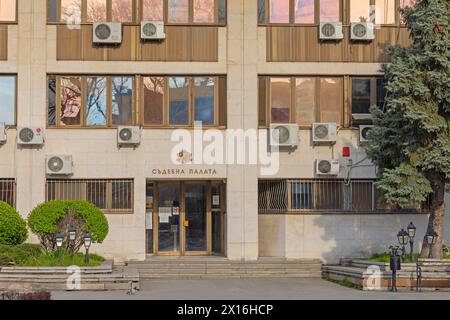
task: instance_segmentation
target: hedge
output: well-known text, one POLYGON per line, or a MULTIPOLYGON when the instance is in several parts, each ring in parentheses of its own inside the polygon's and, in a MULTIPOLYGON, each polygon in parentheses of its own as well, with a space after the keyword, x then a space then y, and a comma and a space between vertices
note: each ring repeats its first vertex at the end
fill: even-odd
POLYGON ((23 243, 27 238, 28 233, 26 223, 15 209, 8 204, 0 200, 0 244, 7 245, 18 245, 23 243))

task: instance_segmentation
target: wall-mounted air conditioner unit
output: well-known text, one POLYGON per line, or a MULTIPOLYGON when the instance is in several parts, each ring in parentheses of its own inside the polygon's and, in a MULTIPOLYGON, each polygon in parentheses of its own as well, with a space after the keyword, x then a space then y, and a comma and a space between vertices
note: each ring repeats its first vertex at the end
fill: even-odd
POLYGON ((350 29, 351 39, 351 40, 362 41, 369 41, 375 39, 374 26, 374 24, 370 22, 359 22, 357 23, 351 23, 350 29))
POLYGON ((299 132, 299 128, 297 124, 270 124, 270 146, 287 147, 294 147, 298 146, 299 142, 299 138, 298 136, 299 132))
POLYGON ((5 144, 7 140, 6 129, 4 124, 2 123, 0 123, 0 144, 5 144))
POLYGON ((368 143, 371 139, 374 126, 372 125, 362 125, 359 127, 360 139, 360 143, 368 143))
POLYGON ((335 143, 337 140, 337 124, 335 123, 314 123, 312 129, 313 143, 317 144, 322 143, 335 143))
POLYGON ((18 127, 17 132, 17 144, 20 145, 43 145, 44 143, 44 131, 42 127, 18 127))
POLYGON ((317 160, 316 163, 316 174, 322 176, 335 176, 339 175, 340 170, 340 166, 339 161, 335 160, 317 160))
POLYGON ((141 39, 144 40, 162 40, 166 37, 164 29, 164 22, 162 21, 144 21, 142 22, 141 23, 141 39))
POLYGON ((93 42, 97 44, 120 44, 122 41, 122 24, 115 22, 103 22, 99 23, 93 23, 93 42))
POLYGON ((117 137, 119 146, 136 146, 140 144, 141 140, 141 131, 140 127, 136 126, 122 126, 118 128, 117 137))
POLYGON ((73 173, 73 163, 72 156, 70 155, 48 155, 46 158, 46 171, 47 175, 65 175, 63 176, 72 175, 73 173))
POLYGON ((331 22, 327 23, 320 23, 319 30, 319 38, 322 40, 339 40, 344 38, 343 31, 343 26, 341 22, 336 22, 332 23, 331 22))

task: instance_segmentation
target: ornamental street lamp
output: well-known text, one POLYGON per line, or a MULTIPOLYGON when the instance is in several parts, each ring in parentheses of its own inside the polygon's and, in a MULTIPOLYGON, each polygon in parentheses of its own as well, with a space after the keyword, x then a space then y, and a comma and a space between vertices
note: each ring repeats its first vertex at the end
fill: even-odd
POLYGON ((410 262, 413 263, 414 261, 413 253, 414 247, 414 238, 416 234, 416 228, 412 221, 407 228, 408 233, 409 237, 410 245, 410 262))
POLYGON ((432 254, 432 249, 433 247, 436 243, 438 238, 438 234, 433 230, 431 230, 426 236, 427 242, 429 246, 429 259, 431 259, 433 255, 432 254))
POLYGON ((89 249, 91 245, 92 241, 91 233, 87 232, 84 234, 83 241, 84 239, 84 244, 86 251, 85 257, 84 259, 85 263, 88 263, 89 261, 89 249))
POLYGON ((63 243, 64 237, 62 233, 57 233, 55 236, 56 243, 58 256, 58 259, 60 262, 61 258, 61 248, 63 243))
POLYGON ((69 225, 68 232, 70 245, 70 249, 69 249, 72 254, 74 253, 75 247, 76 232, 76 228, 72 225, 70 227, 69 225))
POLYGON ((408 232, 407 232, 403 229, 397 234, 399 244, 402 246, 402 261, 405 262, 406 262, 406 252, 405 247, 408 243, 410 239, 408 232))

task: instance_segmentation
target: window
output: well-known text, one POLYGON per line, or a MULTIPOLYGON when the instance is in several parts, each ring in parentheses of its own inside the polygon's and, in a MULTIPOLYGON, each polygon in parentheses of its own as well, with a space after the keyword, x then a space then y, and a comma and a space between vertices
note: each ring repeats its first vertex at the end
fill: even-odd
POLYGON ((107 125, 108 118, 107 113, 107 77, 87 77, 87 87, 86 110, 86 126, 103 126, 107 125))
POLYGON ((383 109, 386 107, 385 104, 385 100, 387 93, 386 87, 386 83, 385 79, 381 78, 377 79, 376 80, 376 104, 379 108, 383 109))
POLYGON ((308 126, 315 122, 316 116, 316 78, 296 78, 295 91, 295 110, 296 122, 301 126, 308 126))
POLYGON ((215 121, 215 96, 216 98, 215 89, 215 77, 195 77, 194 80, 194 95, 195 121, 202 122, 203 125, 214 125, 215 121))
POLYGON ((0 76, 0 123, 3 123, 8 126, 14 126, 16 123, 15 118, 16 120, 15 111, 15 104, 16 98, 15 100, 16 93, 15 89, 16 85, 16 76, 0 76))
POLYGON ((269 22, 272 23, 289 23, 290 21, 290 0, 269 0, 269 22))
POLYGON ((87 22, 99 22, 106 21, 107 19, 107 0, 87 0, 87 22))
POLYGON ((163 125, 164 117, 164 99, 165 81, 164 77, 144 77, 143 80, 144 107, 144 125, 163 125))
POLYGON ((75 22, 75 20, 79 18, 81 19, 82 7, 81 9, 82 4, 82 0, 60 0, 60 13, 61 15, 60 20, 64 22, 75 22))
POLYGON ((145 21, 164 21, 164 7, 163 0, 143 0, 143 9, 142 20, 145 21))
POLYGON ((111 8, 112 21, 125 23, 134 21, 133 14, 133 1, 131 0, 112 0, 112 10, 111 8))
MULTIPOLYGON (((315 22, 315 0, 294 0, 293 2, 290 0, 266 0, 269 1, 269 23, 282 23, 311 24, 315 22), (290 18, 293 17, 293 20, 290 18)), ((260 23, 264 23, 262 15, 265 15, 264 3, 259 3, 259 19, 260 23)))
POLYGON ((270 94, 271 116, 271 123, 289 123, 291 118, 290 116, 291 104, 291 78, 270 78, 270 94))
POLYGON ((189 21, 189 0, 168 0, 168 22, 171 23, 188 23, 189 21))
POLYGON ((352 79, 352 114, 370 114, 371 98, 371 79, 366 79, 359 78, 355 79, 352 79))
POLYGON ((294 15, 294 19, 295 23, 309 24, 313 24, 315 21, 315 0, 295 0, 294 15))
POLYGON ((48 108, 47 113, 48 121, 48 125, 56 125, 56 99, 57 101, 56 94, 57 90, 56 77, 52 76, 48 76, 48 94, 47 98, 48 108))
POLYGON ((214 5, 215 0, 193 0, 193 17, 194 23, 214 23, 215 19, 214 14, 215 16, 215 3, 214 5))
POLYGON ((378 24, 395 24, 396 22, 396 0, 376 0, 375 3, 375 23, 378 24))
POLYGON ((15 22, 16 20, 16 9, 17 7, 16 0, 1 0, 0 3, 0 22, 15 22))
POLYGON ((350 22, 369 22, 370 20, 370 0, 351 0, 350 3, 350 22))
POLYGON ((112 121, 113 125, 133 125, 133 77, 112 77, 112 121))
POLYGON ((320 0, 320 22, 337 22, 341 21, 340 16, 340 0, 320 0))
POLYGON ((168 81, 169 85, 169 125, 188 125, 190 120, 189 117, 189 78, 185 77, 170 77, 168 81))
POLYGON ((0 201, 1 201, 5 202, 13 207, 15 207, 16 192, 16 184, 14 179, 0 179, 0 201))
POLYGON ((56 200, 85 200, 94 204, 106 213, 133 213, 134 205, 134 183, 132 179, 118 179, 106 180, 98 179, 86 180, 56 179, 58 180, 48 179, 46 185, 46 197, 47 201, 56 200))
POLYGON ((343 78, 321 78, 320 81, 320 122, 335 122, 339 125, 343 124, 342 123, 343 101, 343 78))
POLYGON ((60 77, 60 99, 61 103, 60 120, 61 125, 81 125, 81 77, 60 77))

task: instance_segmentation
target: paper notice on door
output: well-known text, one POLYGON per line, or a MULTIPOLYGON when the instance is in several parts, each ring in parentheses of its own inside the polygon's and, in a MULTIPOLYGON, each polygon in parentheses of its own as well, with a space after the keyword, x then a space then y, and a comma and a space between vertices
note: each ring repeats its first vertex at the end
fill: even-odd
POLYGON ((169 223, 170 219, 170 218, 172 215, 172 207, 160 207, 159 210, 159 222, 162 223, 169 223))
POLYGON ((152 230, 153 228, 153 212, 147 212, 146 215, 146 230, 152 230))
POLYGON ((180 211, 179 207, 173 207, 173 215, 175 216, 179 216, 180 212, 180 211))
POLYGON ((220 206, 220 196, 218 195, 213 195, 212 204, 214 206, 220 206))

